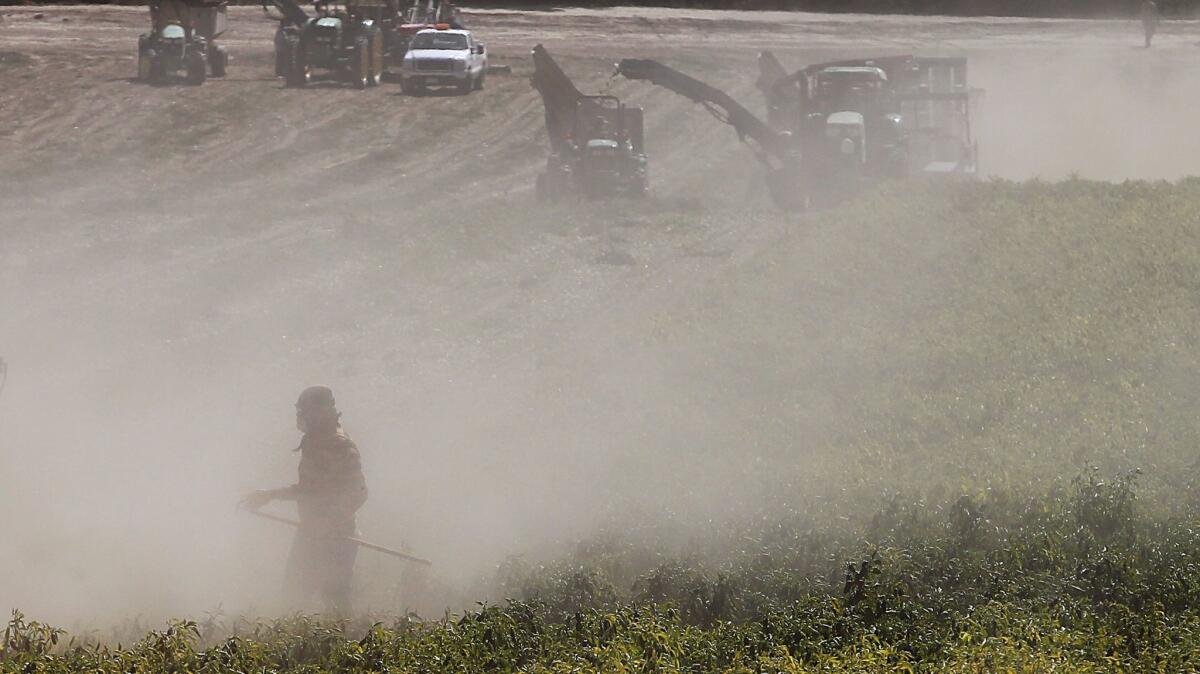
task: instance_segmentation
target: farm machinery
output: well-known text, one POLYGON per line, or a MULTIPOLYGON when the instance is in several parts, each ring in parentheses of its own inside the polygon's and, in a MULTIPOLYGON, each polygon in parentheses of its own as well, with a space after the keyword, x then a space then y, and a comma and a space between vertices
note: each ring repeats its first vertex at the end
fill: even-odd
POLYGON ((202 84, 210 72, 213 77, 224 77, 228 62, 228 53, 224 47, 217 44, 216 40, 226 29, 226 0, 151 0, 149 5, 151 18, 151 32, 139 36, 138 65, 138 79, 152 83, 160 83, 182 70, 186 72, 186 81, 194 86, 202 84))
POLYGON ((927 58, 904 56, 821 63, 789 75, 769 51, 759 57, 760 75, 757 83, 767 99, 767 119, 765 123, 726 93, 654 61, 627 59, 618 63, 618 72, 629 78, 649 81, 700 103, 722 121, 733 126, 741 139, 749 142, 768 169, 767 186, 777 205, 790 210, 839 199, 871 181, 926 175, 974 176, 977 172, 977 150, 969 123, 973 92, 966 85, 966 58, 927 58))
POLYGON ((591 96, 582 94, 543 47, 539 44, 532 52, 535 67, 532 83, 544 102, 546 126, 551 148, 545 171, 537 177, 536 192, 539 200, 556 200, 570 193, 580 194, 587 198, 600 198, 618 195, 644 196, 648 188, 647 161, 644 146, 643 112, 641 108, 627 106, 614 96, 591 96))
POLYGON ((832 154, 856 155, 858 168, 874 177, 931 174, 973 175, 977 173, 977 147, 972 137, 970 118, 973 92, 967 86, 967 62, 966 58, 902 56, 815 64, 783 79, 772 78, 774 57, 767 51, 760 57, 761 83, 769 110, 775 110, 783 129, 802 134, 802 143, 819 163, 833 161, 832 154))
POLYGON ((419 31, 439 27, 461 30, 466 28, 456 7, 448 0, 413 0, 412 4, 402 14, 402 22, 395 28, 397 48, 394 52, 393 62, 400 63, 412 39, 419 31))
POLYGON ((400 0, 345 0, 343 5, 321 0, 314 3, 314 15, 310 15, 296 0, 270 0, 281 13, 280 24, 275 36, 275 75, 285 77, 289 86, 305 86, 311 82, 317 69, 332 72, 337 78, 361 88, 378 85, 385 77, 388 65, 400 65, 414 35, 425 28, 461 26, 457 11, 447 0, 415 0, 410 7, 402 7, 400 0))

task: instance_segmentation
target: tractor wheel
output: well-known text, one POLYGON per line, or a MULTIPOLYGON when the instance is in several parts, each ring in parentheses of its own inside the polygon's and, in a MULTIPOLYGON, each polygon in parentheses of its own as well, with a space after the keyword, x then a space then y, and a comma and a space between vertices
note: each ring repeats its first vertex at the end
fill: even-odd
POLYGON ((204 53, 197 50, 190 50, 187 57, 187 76, 186 80, 189 85, 197 86, 203 84, 206 78, 207 72, 207 64, 204 53))
POLYGON ((293 87, 303 87, 310 83, 313 72, 308 64, 303 40, 290 41, 291 50, 288 62, 287 85, 293 87))
POLYGON ((152 48, 146 52, 146 57, 149 63, 149 71, 148 82, 154 85, 159 85, 164 83, 166 79, 165 65, 161 57, 152 48))
POLYGON ((368 83, 369 86, 377 86, 381 84, 384 78, 386 66, 384 52, 384 37, 381 31, 377 28, 372 30, 369 36, 370 67, 368 83))
POLYGON ((276 30, 274 41, 275 73, 276 77, 288 77, 290 70, 290 62, 292 47, 282 26, 276 30))
POLYGON ((211 46, 209 54, 209 66, 211 76, 220 78, 226 76, 228 61, 228 52, 223 46, 211 46))
POLYGON ((151 79, 152 65, 151 51, 143 47, 139 49, 138 58, 137 79, 143 82, 147 82, 151 79))
POLYGON ((368 38, 364 35, 356 38, 350 60, 351 66, 351 80, 354 86, 359 89, 364 89, 369 85, 371 66, 371 57, 368 38))
POLYGON ((292 64, 292 60, 295 49, 294 45, 290 41, 286 41, 276 46, 275 57, 275 69, 277 77, 283 77, 286 79, 291 77, 292 64))

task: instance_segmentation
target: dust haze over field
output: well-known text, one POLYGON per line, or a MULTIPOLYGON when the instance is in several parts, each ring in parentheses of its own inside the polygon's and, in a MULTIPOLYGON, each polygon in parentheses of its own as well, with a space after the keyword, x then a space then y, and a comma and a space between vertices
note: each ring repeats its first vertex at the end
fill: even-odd
MULTIPOLYGON (((319 382, 334 388, 347 429, 361 446, 371 495, 358 524, 365 536, 433 559, 437 589, 422 607, 473 600, 496 564, 510 554, 551 555, 600 524, 666 522, 682 541, 702 536, 708 523, 755 512, 761 497, 807 486, 836 493, 856 465, 864 483, 884 479, 888 443, 920 445, 908 469, 934 482, 968 473, 972 456, 1003 466, 1005 452, 1026 452, 1036 432, 983 417, 970 437, 891 438, 888 423, 906 416, 938 426, 938 412, 885 398, 901 380, 929 387, 909 394, 924 401, 946 390, 927 370, 939 347, 915 339, 969 277, 981 237, 904 214, 905 230, 867 219, 781 215, 770 208, 750 152, 702 110, 662 90, 609 78, 612 62, 625 56, 658 58, 733 92, 757 110, 755 55, 770 47, 789 68, 832 58, 914 52, 969 55, 973 85, 987 90, 977 128, 984 170, 1005 178, 1177 179, 1196 170, 1197 24, 1171 23, 1152 50, 1142 50, 1134 23, 840 16, 634 9, 469 13, 496 62, 515 68, 470 97, 403 97, 394 83, 360 93, 331 85, 291 91, 269 76, 272 23, 251 7, 232 11, 230 78, 196 87, 145 87, 129 81, 143 10, 102 8, 4 8, 0 32, 0 353, 12 370, 0 403, 0 603, 57 623, 99 624, 127 614, 157 618, 216 609, 273 612, 291 531, 234 512, 245 491, 293 482, 297 458, 292 403, 301 388, 319 382), (644 204, 534 206, 532 184, 546 154, 540 103, 529 83, 528 48, 544 43, 585 91, 610 91, 646 108, 653 198, 644 204), (929 460, 938 446, 978 451, 947 467, 929 460)), ((1177 382, 1163 381, 1169 403, 1126 427, 1060 419, 1081 447, 1102 438, 1136 447, 1153 435, 1144 419, 1176 419, 1193 400, 1177 382)), ((398 566, 364 552, 357 567, 363 584, 385 588, 398 566)), ((375 592, 362 606, 397 611, 408 601, 375 592)), ((1166 442, 1173 447, 1195 439, 1185 423, 1166 442)), ((1190 350, 1171 365, 1194 369, 1190 350)))

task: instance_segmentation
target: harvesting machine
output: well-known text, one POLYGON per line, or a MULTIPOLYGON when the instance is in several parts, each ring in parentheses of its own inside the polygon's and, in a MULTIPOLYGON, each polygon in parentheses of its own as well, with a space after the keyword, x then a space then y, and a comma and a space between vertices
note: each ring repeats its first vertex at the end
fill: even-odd
MULTIPOLYGON (((304 86, 311 82, 317 69, 332 72, 337 78, 361 88, 378 85, 384 78, 389 65, 400 66, 413 35, 421 30, 434 27, 462 27, 458 12, 449 0, 416 0, 407 8, 401 0, 345 0, 340 4, 324 0, 314 2, 314 15, 310 16, 297 0, 270 0, 281 13, 280 24, 275 36, 275 75, 285 77, 290 86, 304 86)), ((262 0, 265 10, 267 0, 262 0)))
POLYGON ((648 185, 642 108, 626 106, 615 96, 591 96, 582 94, 543 47, 537 44, 532 53, 535 70, 531 81, 544 102, 546 126, 551 148, 545 171, 537 177, 536 192, 539 200, 555 200, 570 193, 577 193, 589 198, 602 198, 621 194, 638 197, 645 195, 648 185))
POLYGON ((226 0, 150 0, 151 31, 139 37, 137 79, 152 83, 160 83, 181 70, 186 71, 186 81, 194 86, 202 84, 210 72, 213 77, 224 77, 227 68, 229 52, 215 40, 226 31, 226 0))
POLYGON ((726 93, 653 60, 625 59, 618 64, 618 72, 631 79, 644 80, 671 90, 705 106, 718 119, 733 126, 741 139, 750 143, 768 170, 766 183, 776 204, 792 211, 814 203, 828 203, 851 193, 867 181, 923 175, 970 176, 977 174, 977 148, 969 120, 975 91, 968 88, 966 58, 929 58, 905 56, 840 61, 813 65, 790 75, 772 54, 765 52, 759 58, 760 74, 757 84, 767 99, 767 121, 763 121, 726 93))

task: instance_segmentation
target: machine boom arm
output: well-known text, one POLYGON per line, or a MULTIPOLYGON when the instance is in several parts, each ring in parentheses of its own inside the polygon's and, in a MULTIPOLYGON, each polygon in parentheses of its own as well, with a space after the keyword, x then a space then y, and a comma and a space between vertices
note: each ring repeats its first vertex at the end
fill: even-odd
MULTIPOLYGON (((305 25, 310 18, 307 13, 296 0, 269 0, 281 13, 288 23, 297 27, 301 27, 305 25)), ((265 12, 267 5, 268 0, 262 0, 262 5, 265 12)))
POLYGON ((760 151, 760 158, 772 168, 776 168, 763 156, 770 156, 780 163, 788 160, 785 144, 780 142, 780 135, 725 92, 653 60, 635 59, 624 59, 617 65, 617 72, 629 79, 646 81, 668 89, 705 106, 720 120, 734 127, 741 139, 753 141, 760 151))
POLYGON ((546 126, 552 148, 556 151, 562 150, 568 142, 576 109, 577 102, 583 95, 540 43, 533 48, 534 73, 531 79, 531 83, 541 96, 544 103, 546 126))
POLYGON ((756 86, 766 94, 769 94, 778 83, 788 78, 789 74, 770 50, 765 50, 758 55, 758 63, 760 70, 760 74, 759 78, 756 82, 756 86))

